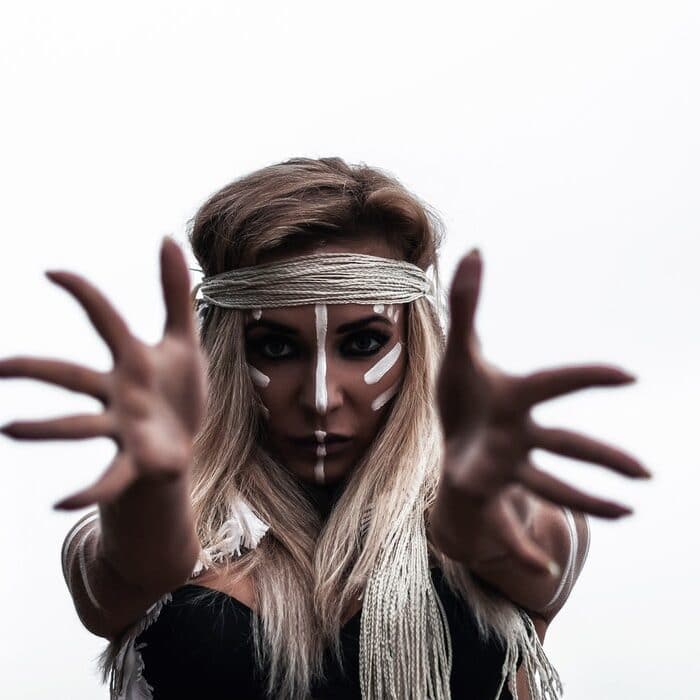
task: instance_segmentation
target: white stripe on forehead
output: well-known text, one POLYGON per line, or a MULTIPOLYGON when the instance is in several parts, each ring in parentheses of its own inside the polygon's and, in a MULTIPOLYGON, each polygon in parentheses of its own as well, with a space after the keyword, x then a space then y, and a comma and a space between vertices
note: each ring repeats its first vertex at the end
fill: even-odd
POLYGON ((315 379, 315 399, 316 409, 319 414, 325 414, 327 410, 326 359, 327 311, 326 304, 316 304, 314 308, 315 310, 317 353, 317 357, 315 379))
POLYGON ((249 364, 247 364, 248 371, 251 378, 253 382, 256 386, 263 388, 267 387, 270 382, 270 378, 262 372, 256 368, 249 364))
POLYGON ((398 341, 392 349, 365 373, 364 380, 367 384, 375 384, 392 368, 399 358, 402 350, 402 344, 398 341))

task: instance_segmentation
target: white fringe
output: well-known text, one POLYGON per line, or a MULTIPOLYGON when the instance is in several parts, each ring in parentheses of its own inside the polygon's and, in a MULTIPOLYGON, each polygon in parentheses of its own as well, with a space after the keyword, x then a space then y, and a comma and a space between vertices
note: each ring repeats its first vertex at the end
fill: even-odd
POLYGON ((238 501, 231 505, 229 517, 218 530, 215 539, 216 544, 211 547, 201 550, 199 559, 194 568, 192 576, 196 577, 204 570, 211 567, 213 563, 232 557, 237 557, 241 555, 241 547, 252 549, 256 548, 270 526, 259 518, 245 501, 239 497, 238 501))
POLYGON ((367 583, 361 619, 359 668, 362 700, 450 700, 450 675, 452 664, 452 649, 447 616, 433 583, 430 571, 422 503, 417 501, 408 515, 398 519, 383 551, 367 583))
MULTIPOLYGON (((144 664, 140 651, 146 644, 136 645, 136 638, 146 630, 158 617, 164 605, 172 599, 171 593, 167 593, 149 608, 140 620, 127 630, 119 641, 110 643, 99 659, 106 681, 109 677, 110 700, 153 700, 153 689, 143 676, 144 664)), ((229 516, 217 533, 216 545, 202 550, 191 576, 195 577, 216 562, 229 557, 241 556, 241 548, 254 549, 269 529, 269 525, 260 519, 243 499, 239 499, 231 504, 229 516)))

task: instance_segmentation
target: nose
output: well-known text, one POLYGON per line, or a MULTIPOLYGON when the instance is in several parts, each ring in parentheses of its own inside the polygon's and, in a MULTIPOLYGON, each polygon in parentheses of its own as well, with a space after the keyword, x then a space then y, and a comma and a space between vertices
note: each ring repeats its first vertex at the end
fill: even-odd
POLYGON ((326 416, 342 406, 344 391, 342 383, 342 371, 338 368, 333 360, 329 360, 325 352, 325 347, 316 352, 306 368, 299 393, 299 401, 303 410, 317 418, 326 416))

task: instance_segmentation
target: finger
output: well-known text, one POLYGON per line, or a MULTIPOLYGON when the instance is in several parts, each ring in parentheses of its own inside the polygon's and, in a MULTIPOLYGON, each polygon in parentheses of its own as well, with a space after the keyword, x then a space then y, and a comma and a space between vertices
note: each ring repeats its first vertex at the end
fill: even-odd
POLYGON ((64 271, 46 271, 46 276, 53 282, 64 288, 80 303, 95 328, 108 345, 114 358, 118 360, 124 353, 133 339, 126 323, 109 301, 97 288, 82 277, 76 274, 64 271))
POLYGON ((161 280, 166 311, 165 332, 190 335, 194 333, 194 314, 190 294, 190 278, 185 258, 178 244, 170 236, 165 236, 162 241, 160 254, 161 280))
POLYGON ((74 510, 98 503, 107 503, 123 492, 126 488, 135 478, 136 474, 131 461, 126 453, 119 452, 101 477, 91 486, 57 502, 53 507, 58 510, 74 510))
POLYGON ((76 415, 38 421, 15 421, 0 428, 0 432, 16 439, 80 439, 98 437, 114 437, 115 430, 111 416, 105 412, 100 414, 76 415))
POLYGON ((500 531, 500 535, 505 541, 506 546, 510 549, 510 553, 527 568, 532 570, 536 573, 556 574, 556 563, 552 561, 547 553, 528 537, 527 533, 515 511, 509 503, 503 503, 500 512, 505 522, 500 531))
POLYGON ((578 390, 595 386, 604 386, 625 384, 636 381, 636 377, 621 369, 603 365, 586 365, 582 366, 564 367, 537 371, 519 379, 515 387, 513 401, 516 409, 525 410, 541 402, 578 390))
POLYGON ((31 378, 61 386, 72 391, 87 394, 106 404, 108 399, 107 376, 104 374, 76 364, 64 361, 24 356, 19 356, 0 360, 0 378, 22 377, 31 378))
POLYGON ((528 429, 530 444, 535 447, 579 460, 604 465, 619 473, 632 477, 643 478, 650 478, 651 474, 639 461, 617 448, 577 433, 562 429, 547 428, 539 425, 533 425, 528 429))
POLYGON ((472 250, 469 254, 463 257, 458 266, 450 290, 449 300, 450 310, 450 328, 447 340, 446 353, 457 355, 461 361, 469 360, 472 349, 478 344, 474 330, 474 321, 479 298, 482 270, 482 262, 478 248, 472 250))
POLYGON ((551 475, 537 468, 532 463, 527 463, 517 471, 517 479, 524 485, 532 491, 553 503, 603 518, 612 519, 631 514, 632 510, 620 504, 595 497, 579 490, 551 475))

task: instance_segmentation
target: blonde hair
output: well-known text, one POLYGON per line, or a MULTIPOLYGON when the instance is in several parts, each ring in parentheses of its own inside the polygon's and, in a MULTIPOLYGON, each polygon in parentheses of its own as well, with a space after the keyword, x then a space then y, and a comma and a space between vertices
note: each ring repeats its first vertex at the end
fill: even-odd
MULTIPOLYGON (((425 543, 425 519, 435 498, 440 466, 441 436, 433 392, 444 343, 441 302, 436 306, 423 297, 407 305, 407 364, 402 386, 370 448, 354 469, 325 523, 321 519, 298 480, 265 451, 261 406, 246 368, 242 311, 210 307, 200 328, 201 342, 208 360, 209 392, 205 423, 196 438, 192 496, 198 535, 203 548, 215 550, 232 503, 241 496, 271 528, 254 549, 214 565, 230 582, 249 576, 256 594, 253 633, 256 664, 267 673, 267 695, 276 698, 309 698, 312 684, 324 679, 323 649, 330 648, 342 666, 340 635, 343 611, 371 584, 373 571, 394 566, 390 551, 417 519, 421 528, 415 539, 425 543)), ((349 165, 339 158, 295 159, 260 169, 224 187, 201 206, 191 222, 189 241, 205 276, 255 264, 266 251, 310 247, 322 240, 342 240, 368 230, 395 246, 405 260, 426 270, 431 266, 438 291, 437 252, 444 231, 439 217, 388 173, 363 165, 349 165)), ((532 647, 534 631, 509 600, 476 584, 464 568, 427 544, 451 588, 469 603, 485 640, 494 635, 504 641, 509 688, 514 689, 518 651, 523 653, 528 674, 539 652, 532 647)), ((427 697, 430 680, 420 676, 422 688, 415 688, 415 697, 427 697)), ((407 582, 397 581, 393 595, 407 582)), ((414 545, 410 557, 421 556, 414 545)), ((383 696, 375 685, 371 695, 383 696)))

